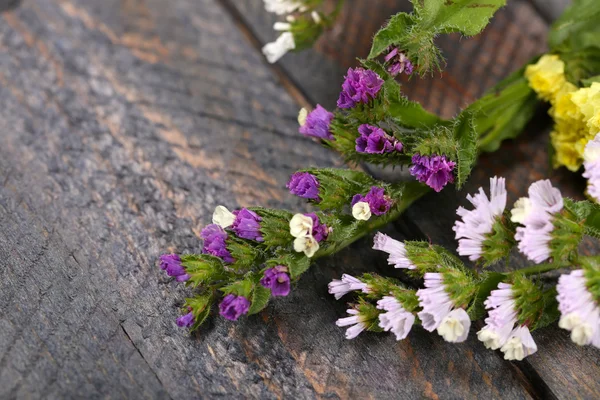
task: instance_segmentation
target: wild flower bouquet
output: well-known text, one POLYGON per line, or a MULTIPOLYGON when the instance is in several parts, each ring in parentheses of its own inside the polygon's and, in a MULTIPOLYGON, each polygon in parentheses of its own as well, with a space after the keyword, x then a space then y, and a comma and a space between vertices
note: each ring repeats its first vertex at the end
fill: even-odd
MULTIPOLYGON (((550 53, 538 56, 448 121, 429 112, 403 95, 397 77, 423 75, 442 69, 444 58, 434 42, 435 36, 455 32, 468 36, 478 34, 505 0, 422 0, 413 2, 414 12, 397 14, 375 35, 368 59, 349 69, 341 89, 336 110, 330 111, 320 106, 299 112, 299 132, 342 154, 348 162, 407 167, 412 179, 395 183, 384 182, 356 169, 306 168, 294 173, 286 184, 291 193, 309 201, 318 211, 306 213, 256 207, 233 210, 218 205, 211 223, 200 232, 204 242, 199 254, 167 254, 160 257, 160 267, 179 282, 185 282, 194 294, 186 300, 183 314, 176 324, 196 330, 218 306, 219 315, 232 321, 262 311, 272 297, 288 295, 293 284, 315 259, 333 254, 398 217, 412 203, 430 191, 440 192, 452 183, 459 190, 467 180, 480 152, 496 151, 503 140, 517 137, 543 102, 551 103, 550 114, 554 120, 552 164, 578 171, 583 164, 590 201, 568 200, 547 179, 530 184, 529 195, 508 208, 505 179, 491 177, 489 197, 483 190, 467 197, 473 209, 458 208, 454 228, 458 253, 478 266, 470 269, 456 254, 440 246, 420 241, 400 242, 382 233, 375 234, 373 249, 387 253, 390 266, 404 270, 407 283, 372 273, 356 277, 346 274, 330 283, 328 291, 338 299, 352 292, 355 296, 346 316, 337 321, 350 340, 363 331, 391 331, 399 341, 405 338, 415 324, 454 343, 465 341, 472 321, 485 318, 485 325, 476 335, 488 349, 500 349, 507 359, 522 359, 538 350, 530 332, 558 321, 561 328, 570 330, 575 344, 600 346, 600 257, 581 257, 577 249, 584 236, 600 239, 600 161, 600 27, 600 1, 577 0, 554 25, 549 35, 550 53), (507 260, 515 247, 531 261, 531 266, 507 273, 493 272, 484 268, 507 260), (537 279, 542 274, 555 270, 564 270, 558 279, 537 279)), ((266 10, 287 16, 287 22, 276 23, 275 29, 283 32, 278 40, 263 49, 268 60, 274 62, 288 51, 309 47, 334 20, 341 7, 341 0, 330 14, 320 10, 322 0, 265 0, 266 10)))

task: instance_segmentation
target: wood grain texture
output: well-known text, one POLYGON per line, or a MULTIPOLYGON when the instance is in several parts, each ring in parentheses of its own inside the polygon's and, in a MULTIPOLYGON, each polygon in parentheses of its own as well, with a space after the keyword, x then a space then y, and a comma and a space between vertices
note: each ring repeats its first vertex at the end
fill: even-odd
MULTIPOLYGON (((509 1, 509 6, 499 11, 489 27, 480 35, 474 38, 462 39, 455 35, 440 38, 439 43, 448 60, 447 68, 441 79, 414 79, 404 84, 403 89, 409 98, 418 100, 431 110, 448 117, 454 115, 461 106, 471 101, 500 79, 516 69, 530 58, 544 51, 547 22, 556 17, 568 2, 559 0, 549 1, 509 1)), ((404 218, 398 222, 406 236, 425 238, 453 249, 456 245, 452 232, 454 220, 453 212, 459 205, 466 206, 465 194, 475 192, 479 186, 487 186, 488 177, 498 174, 507 178, 510 193, 509 204, 525 194, 529 183, 550 176, 567 196, 581 198, 585 184, 582 178, 563 170, 550 171, 547 158, 549 123, 543 109, 517 142, 506 143, 497 153, 483 156, 468 184, 460 194, 446 189, 441 195, 430 195, 409 209, 404 218)), ((551 327, 535 334, 540 350, 524 362, 513 364, 533 388, 534 395, 544 398, 584 398, 591 399, 600 397, 600 384, 596 378, 599 372, 600 352, 595 348, 575 346, 570 340, 567 332, 551 327)), ((331 55, 321 45, 308 52, 286 56, 281 64, 290 76, 299 83, 311 101, 332 106, 337 94, 322 86, 317 88, 299 77, 310 72, 314 81, 328 82, 327 74, 320 74, 317 60, 321 57, 323 65, 328 65, 331 55)), ((364 19, 361 9, 362 2, 349 0, 343 21, 321 42, 342 49, 347 30, 352 31, 364 19)), ((260 38, 274 34, 268 31, 274 16, 257 11, 258 5, 249 1, 235 2, 244 19, 260 38)), ((359 56, 367 54, 370 44, 371 31, 365 26, 362 43, 353 48, 359 56)), ((508 268, 516 268, 527 264, 524 258, 515 253, 508 268)), ((597 254, 600 247, 590 241, 583 245, 584 254, 597 254)), ((338 60, 339 70, 355 65, 354 61, 340 56, 338 60)), ((385 2, 378 20, 383 21, 394 5, 385 2)), ((398 177, 398 172, 388 173, 370 167, 373 173, 390 178, 398 177)), ((394 10, 404 10, 407 2, 397 1, 394 10)))
POLYGON ((399 344, 389 335, 371 335, 347 342, 334 322, 346 308, 326 293, 326 283, 344 271, 360 272, 384 267, 385 260, 371 251, 366 240, 313 268, 290 297, 274 303, 260 316, 233 323, 218 318, 193 338, 174 324, 186 291, 156 268, 156 257, 165 250, 198 251, 198 231, 209 219, 214 206, 265 205, 302 209, 300 202, 285 192, 283 185, 291 171, 307 165, 331 166, 339 163, 338 157, 296 134, 297 105, 274 79, 257 51, 244 39, 222 8, 212 0, 148 1, 41 0, 27 3, 0 19, 0 177, 0 328, 0 398, 196 398, 200 397, 301 398, 329 397, 528 398, 531 388, 518 371, 492 353, 482 353, 472 338, 466 346, 451 346, 430 335, 416 335, 399 344))

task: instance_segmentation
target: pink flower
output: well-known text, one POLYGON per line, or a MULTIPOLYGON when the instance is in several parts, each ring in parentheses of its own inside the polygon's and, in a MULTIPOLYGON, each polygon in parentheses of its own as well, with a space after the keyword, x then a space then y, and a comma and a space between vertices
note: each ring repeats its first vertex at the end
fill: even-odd
POLYGON ((577 270, 568 274, 560 276, 557 287, 558 294, 557 298, 561 315, 559 322, 559 327, 571 331, 571 337, 572 341, 579 345, 586 345, 591 344, 596 347, 600 348, 600 309, 595 301, 593 296, 587 288, 587 281, 584 270, 577 270))
POLYGON ((477 333, 478 339, 484 343, 485 347, 494 350, 501 348, 508 340, 517 320, 517 314, 512 289, 512 285, 500 282, 496 290, 491 291, 490 295, 484 303, 486 309, 490 310, 488 316, 485 320, 486 325, 477 333))
POLYGON ((334 295, 336 300, 338 300, 349 292, 361 290, 364 293, 369 293, 370 291, 367 284, 352 276, 347 274, 343 274, 341 280, 334 280, 328 284, 329 293, 334 295))
POLYGON ((378 232, 374 238, 374 242, 373 249, 385 252, 389 254, 388 260, 388 264, 392 265, 396 268, 410 269, 411 270, 416 269, 416 266, 412 263, 408 257, 404 243, 396 240, 382 233, 378 232))
POLYGON ((386 296, 377 302, 377 308, 387 311, 379 315, 379 326, 386 331, 390 331, 395 334, 397 341, 402 340, 406 338, 410 331, 415 321, 415 316, 411 313, 405 310, 401 303, 395 298, 391 296, 386 296))
POLYGON ((346 331, 345 335, 346 339, 353 339, 358 336, 361 332, 365 330, 367 326, 366 325, 363 318, 356 309, 348 309, 347 313, 351 315, 350 317, 341 318, 336 321, 336 325, 340 327, 350 326, 346 331))
POLYGON ((486 239, 488 234, 492 233, 494 224, 498 218, 501 218, 506 206, 507 196, 505 185, 505 178, 490 178, 490 200, 486 195, 483 188, 479 188, 479 192, 473 196, 469 195, 466 198, 476 207, 472 210, 468 210, 462 207, 458 208, 457 213, 463 220, 457 220, 453 229, 456 233, 455 237, 459 243, 457 252, 463 256, 468 256, 471 261, 477 260, 481 257, 483 250, 483 243, 486 239))
POLYGON ((587 194, 597 202, 600 202, 600 133, 595 136, 595 138, 588 142, 585 148, 583 156, 584 160, 584 170, 583 177, 588 178, 587 194))
POLYGON ((507 341, 501 348, 501 350, 504 354, 504 360, 515 360, 520 361, 537 351, 537 347, 527 326, 519 326, 511 332, 507 341))

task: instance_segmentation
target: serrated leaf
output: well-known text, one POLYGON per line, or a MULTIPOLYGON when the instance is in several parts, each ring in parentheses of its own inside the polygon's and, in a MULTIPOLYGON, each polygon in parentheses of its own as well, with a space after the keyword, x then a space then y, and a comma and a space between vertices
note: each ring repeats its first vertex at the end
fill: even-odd
MULTIPOLYGON (((560 53, 560 58, 565 64, 565 75, 568 81, 578 86, 580 85, 581 81, 597 75, 600 71, 600 47, 587 47, 580 50, 560 53)), ((596 38, 600 36, 600 29, 596 37, 596 38)))
POLYGON ((384 27, 377 32, 373 39, 372 46, 368 58, 372 59, 376 57, 384 51, 390 46, 394 44, 402 43, 410 30, 415 23, 415 17, 405 13, 398 13, 391 18, 384 27))
POLYGON ((282 264, 287 266, 290 274, 290 278, 296 278, 298 277, 307 270, 308 270, 311 264, 311 260, 302 253, 291 253, 293 254, 288 254, 283 257, 284 262, 282 264))
POLYGON ((252 280, 248 279, 237 281, 225 286, 220 289, 225 295, 229 294, 233 294, 239 296, 243 296, 249 299, 253 286, 254 286, 252 280))
POLYGON ((579 220, 584 222, 584 226, 585 234, 600 239, 600 205, 589 201, 575 201, 566 197, 564 200, 564 205, 566 209, 574 214, 579 220))
POLYGON ((456 119, 454 130, 454 137, 457 143, 457 149, 456 158, 457 162, 456 169, 456 185, 459 190, 467 180, 477 159, 478 151, 477 142, 478 134, 474 124, 474 119, 472 113, 468 111, 463 111, 456 119))
POLYGON ((421 19, 418 26, 434 28, 437 32, 442 33, 459 32, 465 35, 470 36, 478 34, 485 28, 496 11, 501 7, 506 6, 506 0, 421 0, 421 6, 416 8, 418 15, 421 19))
POLYGON ((598 32, 600 28, 598 21, 600 18, 600 2, 597 0, 575 0, 552 25, 548 38, 549 44, 552 50, 558 50, 569 51, 578 50, 588 46, 600 46, 598 39, 598 32))
POLYGON ((248 312, 248 315, 252 315, 257 313, 263 310, 267 305, 269 301, 271 294, 270 290, 257 283, 254 286, 251 297, 251 305, 248 312))
POLYGON ((289 247, 293 241, 294 238, 290 235, 289 228, 289 222, 294 214, 286 210, 262 208, 258 207, 249 208, 258 214, 262 218, 261 225, 261 231, 264 241, 262 244, 268 249, 280 247, 289 247))

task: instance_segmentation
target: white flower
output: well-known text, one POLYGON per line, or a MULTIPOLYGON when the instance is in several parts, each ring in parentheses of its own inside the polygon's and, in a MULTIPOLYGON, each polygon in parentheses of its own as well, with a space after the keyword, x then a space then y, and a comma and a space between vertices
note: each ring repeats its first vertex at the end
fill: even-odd
POLYGON ((600 308, 597 304, 592 294, 588 289, 584 270, 576 270, 569 274, 561 275, 558 282, 557 289, 558 294, 557 298, 561 315, 559 322, 559 327, 571 331, 571 338, 573 342, 579 345, 586 345, 591 344, 600 349, 600 308))
POLYGON ((388 312, 379 315, 379 326, 386 331, 390 331, 395 334, 397 341, 402 340, 406 338, 410 331, 415 321, 415 316, 411 313, 405 310, 401 303, 395 298, 391 296, 386 296, 377 302, 377 308, 388 312))
POLYGON ((276 31, 286 32, 291 30, 291 23, 285 22, 275 22, 273 26, 273 29, 276 31))
POLYGON ((298 238, 312 235, 313 227, 313 222, 312 218, 303 214, 298 213, 293 216, 289 223, 290 229, 290 234, 294 237, 298 238))
POLYGON ((494 350, 498 349, 504 345, 508 339, 517 321, 517 314, 515 301, 513 297, 512 285, 501 282, 496 290, 491 291, 490 296, 485 300, 484 305, 489 311, 488 316, 485 320, 486 324, 477 334, 479 340, 483 342, 486 348, 494 350))
POLYGON ((295 43, 293 34, 290 32, 284 32, 273 42, 268 43, 261 49, 266 58, 269 63, 275 63, 289 51, 295 49, 295 43))
POLYGON ((534 341, 529 330, 526 326, 519 326, 511 332, 508 340, 501 348, 501 350, 504 354, 504 360, 515 360, 520 361, 537 351, 537 346, 534 341))
POLYGON ((488 234, 492 233, 493 226, 497 219, 501 217, 506 206, 507 196, 504 178, 490 177, 490 198, 487 197, 483 189, 479 187, 479 192, 473 196, 469 195, 466 197, 474 206, 474 210, 468 210, 462 207, 458 207, 457 214, 463 219, 456 221, 453 229, 456 233, 455 238, 459 241, 458 250, 459 255, 468 256, 471 261, 475 261, 479 259, 483 252, 483 243, 486 239, 488 234))
POLYGON ((366 329, 366 325, 363 319, 358 310, 352 309, 348 309, 347 313, 351 315, 350 317, 341 318, 336 321, 336 326, 343 327, 353 325, 347 329, 345 335, 346 339, 352 339, 356 337, 363 331, 366 329))
POLYGON ((371 213, 370 207, 368 203, 363 201, 358 201, 360 202, 355 203, 353 207, 352 208, 352 213, 353 217, 357 220, 361 220, 365 221, 369 220, 372 214, 371 213))
POLYGON ((234 214, 229 211, 226 207, 220 205, 215 208, 212 219, 213 223, 218 225, 225 229, 226 228, 232 225, 236 218, 234 214))
POLYGON ((408 257, 404 243, 396 240, 382 233, 378 232, 374 238, 374 242, 373 249, 385 252, 389 254, 388 261, 388 265, 393 265, 397 268, 416 269, 416 267, 408 257))
POLYGON ((352 276, 347 274, 343 274, 341 280, 334 280, 329 283, 328 287, 329 293, 334 295, 336 300, 338 300, 346 294, 352 291, 356 291, 360 290, 364 293, 369 293, 370 290, 367 284, 352 276))
POLYGON ((600 202, 600 133, 595 136, 595 138, 588 142, 585 148, 583 156, 584 160, 584 170, 583 177, 588 178, 587 191, 588 195, 597 202, 600 202))
POLYGON ((303 252, 309 258, 313 257, 315 253, 319 250, 319 244, 312 235, 308 235, 310 236, 297 237, 294 241, 293 245, 296 252, 303 252))
POLYGON ((523 224, 525 220, 530 213, 533 207, 531 200, 527 197, 522 197, 515 202, 514 207, 511 211, 511 222, 523 224))
POLYGON ((463 308, 453 309, 447 316, 446 315, 437 329, 438 334, 444 338, 447 342, 456 343, 464 342, 468 335, 471 323, 469 316, 463 308))
POLYGON ((306 122, 308 114, 308 110, 306 108, 302 108, 299 112, 298 117, 298 122, 300 126, 304 126, 306 122))
POLYGON ((287 14, 297 11, 295 10, 301 11, 306 8, 303 4, 303 2, 298 0, 264 0, 264 4, 266 12, 271 12, 280 15, 287 14))
POLYGON ((313 20, 317 25, 321 23, 322 21, 320 14, 316 11, 312 11, 311 14, 311 16, 313 20))

